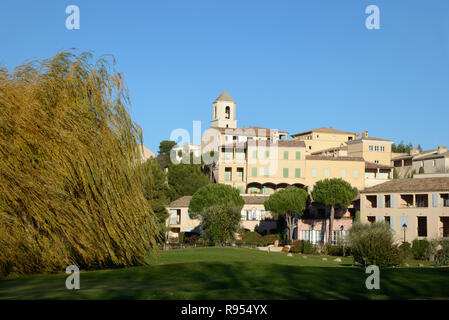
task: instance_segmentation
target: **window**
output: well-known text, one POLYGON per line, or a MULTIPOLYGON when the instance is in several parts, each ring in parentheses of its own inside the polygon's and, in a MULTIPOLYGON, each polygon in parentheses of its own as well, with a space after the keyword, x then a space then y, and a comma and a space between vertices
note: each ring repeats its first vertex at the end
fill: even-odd
POLYGON ((432 163, 433 167, 436 167, 436 160, 433 160, 432 163))
POLYGON ((367 219, 369 223, 374 223, 376 221, 376 217, 374 216, 368 216, 367 219))
POLYGON ((262 191, 262 192, 264 195, 268 195, 269 193, 269 189, 265 186, 263 186, 262 191))
POLYGON ((238 186, 237 188, 239 191, 239 193, 243 193, 243 186, 238 186))
POLYGON ((379 146, 375 146, 375 151, 379 151, 379 146))
POLYGON ((356 180, 359 176, 359 174, 357 170, 354 170, 354 177, 356 180))
POLYGON ((295 171, 295 176, 296 178, 300 178, 301 174, 301 169, 300 168, 296 168, 295 171))
POLYGON ((373 151, 373 146, 371 144, 369 147, 369 151, 373 151))
POLYGON ((440 195, 443 200, 443 206, 445 207, 449 207, 449 194, 442 194, 440 195))
POLYGON ((427 237, 427 217, 417 217, 418 221, 418 237, 427 237))
POLYGON ((230 107, 228 106, 226 106, 225 111, 225 117, 226 119, 230 119, 230 107))
POLYGON ((232 160, 233 156, 233 152, 231 151, 226 151, 225 150, 224 155, 225 160, 232 160))
POLYGON ((284 151, 283 156, 283 158, 287 160, 288 158, 288 151, 284 151))
POLYGON ((269 176, 269 168, 264 168, 264 176, 267 177, 269 176))
POLYGON ((385 208, 391 208, 391 195, 386 195, 384 196, 385 202, 385 208))
POLYGON ((180 224, 181 218, 181 210, 179 209, 172 209, 174 210, 170 210, 170 213, 169 224, 172 225, 180 224))
POLYGON ((379 164, 379 160, 375 160, 374 163, 379 164))
POLYGON ((300 160, 301 158, 301 152, 297 151, 296 154, 296 160, 300 160))
POLYGON ((414 202, 413 195, 401 194, 400 197, 400 207, 404 208, 409 207, 414 207, 414 202))
POLYGON ((243 178, 244 168, 237 168, 237 173, 238 179, 239 181, 243 181, 243 178))
POLYGON ((289 169, 287 168, 283 168, 283 176, 284 178, 288 178, 289 174, 289 169))
POLYGON ((252 167, 252 171, 250 172, 252 172, 252 176, 255 177, 257 177, 257 167, 252 167))
POLYGON ((369 208, 377 208, 377 196, 373 195, 369 195, 371 196, 366 196, 366 207, 369 208))
POLYGON ((417 194, 416 197, 416 206, 419 207, 428 207, 428 195, 426 194, 417 194))
POLYGON ((265 158, 267 158, 268 160, 269 156, 269 151, 265 151, 265 158))
POLYGON ((225 168, 225 181, 231 181, 232 179, 232 168, 225 168))
POLYGON ((319 139, 319 135, 316 135, 316 138, 319 139))
POLYGON ((385 152, 385 147, 383 146, 381 146, 380 150, 381 148, 381 152, 385 152))
POLYGON ((253 150, 252 155, 253 158, 256 159, 257 159, 257 150, 253 150))
POLYGON ((346 170, 342 169, 340 173, 341 178, 345 178, 346 176, 346 170))
POLYGON ((317 177, 317 170, 316 169, 312 169, 312 177, 317 177))
POLYGON ((326 177, 327 179, 330 175, 330 170, 329 169, 325 169, 324 172, 325 179, 326 177))

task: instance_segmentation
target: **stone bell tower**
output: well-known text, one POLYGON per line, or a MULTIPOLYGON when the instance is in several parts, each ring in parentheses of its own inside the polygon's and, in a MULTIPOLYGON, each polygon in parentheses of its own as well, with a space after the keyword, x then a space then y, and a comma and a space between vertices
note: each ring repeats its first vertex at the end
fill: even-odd
POLYGON ((226 91, 223 91, 219 97, 217 97, 213 103, 213 119, 211 122, 211 127, 228 128, 237 128, 237 122, 235 118, 236 103, 229 95, 226 91))

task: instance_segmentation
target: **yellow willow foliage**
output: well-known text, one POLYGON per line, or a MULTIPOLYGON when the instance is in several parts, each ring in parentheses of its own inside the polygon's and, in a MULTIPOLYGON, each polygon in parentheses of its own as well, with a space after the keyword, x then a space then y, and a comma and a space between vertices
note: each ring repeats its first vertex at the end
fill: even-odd
POLYGON ((156 250, 155 238, 157 231, 156 219, 143 194, 142 185, 144 174, 142 166, 138 165, 141 155, 138 146, 141 142, 141 131, 131 120, 127 110, 129 103, 127 92, 121 75, 113 71, 109 62, 102 58, 93 65, 88 62, 93 57, 88 53, 77 55, 65 51, 48 60, 28 62, 11 72, 0 68, 0 274, 11 271, 21 273, 62 271, 71 263, 83 268, 98 268, 108 266, 131 266, 145 263, 149 252, 156 250))

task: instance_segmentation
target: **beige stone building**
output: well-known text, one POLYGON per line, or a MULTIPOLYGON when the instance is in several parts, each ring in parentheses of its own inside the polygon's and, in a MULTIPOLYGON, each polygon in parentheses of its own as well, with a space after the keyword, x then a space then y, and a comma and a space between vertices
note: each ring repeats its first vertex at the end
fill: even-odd
MULTIPOLYGON (((244 195, 242 197, 245 203, 241 212, 241 227, 246 231, 255 231, 269 234, 274 233, 277 226, 277 221, 273 220, 270 212, 265 210, 264 201, 268 199, 268 196, 244 195)), ((176 241, 179 235, 179 232, 191 232, 200 233, 200 219, 191 219, 188 213, 188 209, 191 198, 191 196, 184 196, 170 203, 167 207, 169 214, 166 225, 169 229, 167 236, 171 242, 176 241)))
POLYGON ((398 155, 391 159, 391 164, 396 170, 400 178, 411 177, 412 172, 416 174, 419 173, 421 166, 425 174, 449 173, 449 152, 446 146, 438 146, 438 148, 433 150, 428 150, 420 152, 417 148, 412 148, 410 155, 406 154, 398 155))
POLYGON ((404 231, 403 226, 406 225, 405 236, 406 241, 410 242, 417 238, 429 238, 429 239, 449 236, 449 178, 424 178, 420 179, 397 179, 374 186, 361 191, 360 206, 361 222, 387 222, 395 232, 396 238, 399 242, 404 240, 404 231))
POLYGON ((363 131, 362 136, 360 139, 349 141, 347 143, 348 150, 347 151, 348 156, 355 157, 361 157, 365 160, 377 164, 381 164, 387 166, 391 166, 391 160, 392 156, 391 147, 394 141, 368 136, 368 131, 363 131))
POLYGON ((327 128, 323 127, 321 128, 315 129, 291 135, 293 140, 297 140, 304 141, 306 146, 306 150, 310 153, 327 149, 344 147, 348 141, 354 140, 360 136, 356 133, 338 130, 334 129, 331 127, 327 128))
POLYGON ((311 189, 317 181, 327 178, 342 178, 360 190, 366 187, 365 179, 369 180, 368 186, 384 182, 392 178, 390 168, 385 167, 390 164, 391 156, 391 141, 374 138, 367 139, 367 132, 361 139, 359 134, 330 128, 320 128, 292 135, 293 139, 288 140, 288 132, 281 130, 259 127, 249 127, 237 128, 235 118, 236 102, 224 91, 213 103, 213 118, 210 129, 203 135, 203 149, 209 151, 204 143, 209 141, 208 137, 215 137, 219 145, 213 149, 219 154, 214 171, 215 182, 231 185, 239 189, 242 194, 261 194, 268 195, 280 189, 290 186, 307 187, 311 189), (368 143, 376 139, 376 143, 371 152, 368 143), (372 162, 366 160, 373 158, 372 162), (360 146, 360 152, 356 152, 360 146))

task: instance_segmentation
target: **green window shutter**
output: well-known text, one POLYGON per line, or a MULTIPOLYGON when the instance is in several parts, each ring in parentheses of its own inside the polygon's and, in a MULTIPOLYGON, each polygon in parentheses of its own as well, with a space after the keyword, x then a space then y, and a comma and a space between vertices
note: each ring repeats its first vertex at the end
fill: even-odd
POLYGON ((341 178, 345 178, 346 176, 346 170, 342 169, 344 170, 341 170, 341 178))
POLYGON ((269 168, 264 168, 264 176, 267 177, 269 176, 269 168))
POLYGON ((284 159, 288 159, 288 151, 284 151, 284 159))
POLYGON ((312 169, 312 177, 317 177, 317 170, 316 169, 312 169))
POLYGON ((265 153, 265 157, 268 158, 269 158, 269 151, 266 151, 265 153))
POLYGON ((378 198, 378 206, 379 208, 383 208, 383 195, 379 195, 378 198))
POLYGON ((237 188, 239 191, 239 193, 243 193, 243 187, 242 186, 238 186, 237 188))
POLYGON ((256 159, 257 159, 257 150, 253 150, 253 158, 256 159))
POLYGON ((289 173, 288 170, 289 172, 288 168, 284 168, 283 171, 283 176, 284 178, 288 178, 289 173))
POLYGON ((296 154, 296 160, 300 160, 301 158, 301 152, 297 151, 296 154))
POLYGON ((328 178, 330 176, 330 172, 327 168, 326 170, 325 168, 324 173, 325 178, 328 178))
POLYGON ((253 177, 257 177, 257 167, 253 167, 252 170, 252 175, 253 177))
POLYGON ((394 196, 392 193, 390 196, 390 208, 394 208, 394 196))
POLYGON ((354 178, 356 178, 356 180, 359 176, 359 174, 357 170, 355 170, 354 173, 354 178))
POLYGON ((301 173, 301 169, 300 168, 296 168, 295 171, 295 176, 296 178, 300 178, 301 174, 300 171, 301 173))
POLYGON ((390 225, 391 229, 394 229, 394 217, 392 216, 390 216, 390 225))

